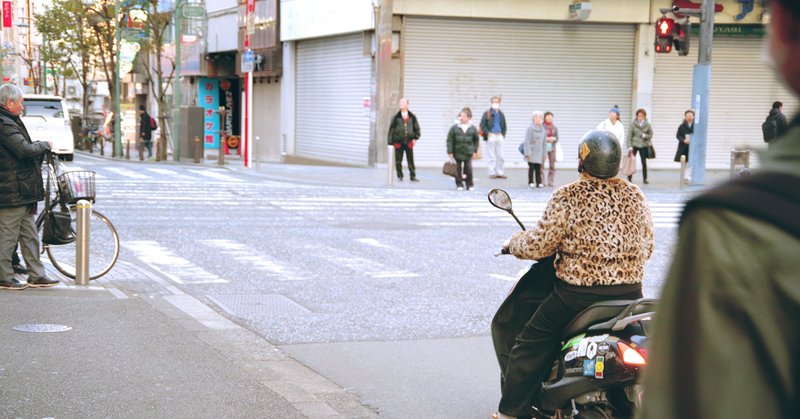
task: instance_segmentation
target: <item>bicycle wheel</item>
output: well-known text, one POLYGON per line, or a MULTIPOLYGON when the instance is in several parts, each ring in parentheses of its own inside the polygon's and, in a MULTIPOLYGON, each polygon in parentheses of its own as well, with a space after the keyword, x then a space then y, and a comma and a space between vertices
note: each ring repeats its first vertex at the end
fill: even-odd
MULTIPOLYGON (((96 279, 108 273, 113 267, 119 257, 120 244, 118 234, 112 223, 101 213, 93 209, 89 218, 89 273, 90 279, 96 279)), ((59 272, 68 277, 74 279, 76 275, 75 259, 77 242, 64 245, 45 245, 48 256, 53 265, 59 272)), ((70 206, 70 210, 73 231, 77 231, 77 210, 75 206, 70 206)), ((39 232, 41 243, 41 235, 44 217, 42 212, 37 219, 37 228, 39 232)), ((50 206, 54 211, 59 209, 56 201, 50 206)))

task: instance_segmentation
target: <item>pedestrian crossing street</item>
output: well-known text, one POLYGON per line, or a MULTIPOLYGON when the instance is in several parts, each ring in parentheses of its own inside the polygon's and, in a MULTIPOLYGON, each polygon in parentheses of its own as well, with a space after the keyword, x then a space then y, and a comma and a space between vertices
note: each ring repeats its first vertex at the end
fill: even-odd
MULTIPOLYGON (((203 168, 179 170, 161 167, 147 167, 135 170, 113 165, 93 165, 97 180, 98 198, 104 208, 127 205, 130 200, 155 206, 174 205, 182 202, 190 203, 195 207, 212 206, 253 211, 268 216, 273 215, 282 222, 309 220, 332 223, 374 222, 379 229, 381 223, 394 223, 400 221, 424 227, 459 227, 497 225, 515 226, 512 217, 488 204, 483 191, 461 192, 450 190, 386 189, 319 187, 312 185, 297 185, 255 177, 241 179, 236 173, 225 169, 203 168)), ((549 198, 548 192, 512 191, 515 212, 526 226, 532 226, 539 220, 549 198)), ((676 228, 684 202, 674 200, 663 202, 650 199, 649 203, 655 228, 676 228)), ((71 165, 70 170, 84 170, 71 165)))

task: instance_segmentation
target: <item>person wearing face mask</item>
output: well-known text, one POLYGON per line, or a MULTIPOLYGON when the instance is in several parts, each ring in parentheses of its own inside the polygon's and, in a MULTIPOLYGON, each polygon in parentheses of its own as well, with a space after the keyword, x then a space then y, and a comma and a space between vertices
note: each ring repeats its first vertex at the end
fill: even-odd
POLYGON ((608 118, 597 125, 596 129, 601 130, 605 130, 611 132, 620 142, 625 141, 625 129, 623 124, 620 120, 620 116, 621 114, 620 109, 616 104, 609 110, 608 118))
POLYGON ((483 114, 480 124, 481 132, 486 142, 486 149, 488 157, 488 173, 490 178, 507 179, 504 173, 503 144, 507 130, 506 121, 504 114, 500 109, 501 98, 498 96, 491 97, 491 108, 483 114))
MULTIPOLYGON (((645 394, 638 419, 708 418, 800 418, 800 327, 800 284, 798 280, 800 245, 800 187, 800 115, 794 115, 785 134, 771 141, 769 149, 760 155, 760 169, 752 171, 750 176, 738 178, 700 194, 686 204, 679 225, 677 243, 654 321, 643 382, 645 394)), ((800 98, 800 3, 796 0, 771 0, 768 4, 770 18, 766 45, 775 71, 795 97, 800 98)))
POLYGON ((409 101, 405 98, 401 98, 399 102, 399 110, 392 120, 388 132, 388 144, 392 145, 395 149, 395 160, 397 177, 399 181, 403 181, 402 161, 404 152, 406 154, 411 182, 418 182, 416 175, 413 152, 413 148, 421 134, 419 124, 416 116, 408 110, 409 101))

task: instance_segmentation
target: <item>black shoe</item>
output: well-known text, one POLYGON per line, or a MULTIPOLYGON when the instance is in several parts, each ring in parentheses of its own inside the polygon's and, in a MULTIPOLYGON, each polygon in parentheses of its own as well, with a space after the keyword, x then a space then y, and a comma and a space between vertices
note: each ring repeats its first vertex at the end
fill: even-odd
POLYGON ((649 184, 649 183, 646 179, 642 182, 645 184, 649 184))
POLYGON ((402 182, 404 178, 402 177, 398 177, 398 179, 397 177, 398 181, 402 182))
POLYGON ((27 274, 28 272, 28 270, 20 265, 19 264, 15 264, 11 266, 13 267, 14 273, 19 274, 27 274))
POLYGON ((29 284, 21 283, 15 279, 10 280, 0 280, 0 289, 13 290, 21 290, 27 288, 29 284))
POLYGON ((51 287, 55 286, 59 284, 59 280, 54 280, 44 277, 33 279, 28 279, 28 285, 32 288, 51 287))
POLYGON ((412 182, 419 182, 419 180, 415 177, 411 177, 410 180, 412 182))

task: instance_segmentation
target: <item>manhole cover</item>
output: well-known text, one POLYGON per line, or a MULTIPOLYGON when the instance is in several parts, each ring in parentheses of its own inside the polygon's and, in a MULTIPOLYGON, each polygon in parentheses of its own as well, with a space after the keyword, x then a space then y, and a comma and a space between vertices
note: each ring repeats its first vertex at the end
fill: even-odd
POLYGON ((71 330, 73 328, 65 325, 49 324, 25 324, 23 325, 19 325, 12 327, 12 330, 22 332, 41 333, 62 332, 71 330))

